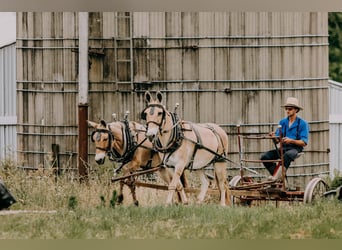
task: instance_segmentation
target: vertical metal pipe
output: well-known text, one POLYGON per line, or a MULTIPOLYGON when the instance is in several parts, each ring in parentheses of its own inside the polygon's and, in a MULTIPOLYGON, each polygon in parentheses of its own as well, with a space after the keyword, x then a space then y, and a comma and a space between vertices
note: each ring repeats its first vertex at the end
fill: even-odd
POLYGON ((88 12, 79 12, 79 90, 78 121, 78 131, 79 135, 78 138, 78 167, 80 179, 82 181, 88 179, 87 167, 86 165, 88 161, 88 131, 87 127, 88 113, 88 56, 88 12))
POLYGON ((78 108, 79 118, 78 116, 79 121, 78 132, 79 130, 78 145, 78 166, 79 176, 81 181, 89 179, 88 178, 87 166, 88 158, 88 135, 87 137, 88 132, 87 123, 88 109, 88 105, 86 104, 80 104, 79 103, 78 108))
POLYGON ((281 163, 282 170, 282 174, 281 178, 283 186, 282 184, 282 190, 284 191, 286 190, 285 177, 285 172, 286 170, 284 164, 284 160, 283 143, 283 138, 282 129, 281 125, 278 125, 278 128, 280 132, 279 133, 279 141, 280 139, 279 147, 281 163))
POLYGON ((239 123, 237 126, 238 138, 237 136, 238 141, 239 155, 240 167, 240 171, 241 181, 243 182, 244 175, 243 166, 243 155, 241 142, 240 125, 239 123))

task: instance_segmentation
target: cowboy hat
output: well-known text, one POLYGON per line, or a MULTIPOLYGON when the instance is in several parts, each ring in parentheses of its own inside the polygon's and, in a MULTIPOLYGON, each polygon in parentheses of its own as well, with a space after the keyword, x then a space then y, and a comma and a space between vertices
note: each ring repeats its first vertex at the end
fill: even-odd
POLYGON ((303 110, 303 107, 300 106, 299 103, 298 99, 294 97, 288 97, 285 104, 280 107, 294 107, 300 109, 298 110, 303 110))

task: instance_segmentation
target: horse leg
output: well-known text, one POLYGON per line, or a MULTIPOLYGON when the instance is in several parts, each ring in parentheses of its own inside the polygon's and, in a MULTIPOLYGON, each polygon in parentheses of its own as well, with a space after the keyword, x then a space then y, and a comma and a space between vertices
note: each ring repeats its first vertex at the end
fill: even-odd
POLYGON ((119 191, 117 199, 117 203, 120 204, 122 204, 124 198, 123 193, 123 188, 125 183, 124 180, 121 180, 120 183, 119 191))
POLYGON ((131 177, 131 179, 127 185, 129 186, 132 196, 134 205, 139 206, 139 203, 136 197, 136 194, 135 190, 136 192, 135 178, 133 177, 131 177))
POLYGON ((210 183, 206 176, 205 175, 203 170, 200 170, 201 189, 199 195, 197 197, 197 203, 199 204, 203 203, 205 196, 209 187, 210 183))
MULTIPOLYGON (((178 201, 182 203, 184 198, 181 197, 186 197, 185 191, 184 188, 188 187, 188 183, 187 179, 185 175, 185 174, 184 170, 182 174, 181 174, 179 183, 177 187, 177 193, 178 201)), ((187 197, 186 199, 186 205, 187 203, 187 197)))
MULTIPOLYGON (((139 203, 136 196, 136 187, 135 183, 136 179, 134 177, 130 177, 126 179, 125 178, 124 182, 129 188, 130 189, 133 201, 133 202, 137 207, 139 203)), ((123 176, 131 174, 135 172, 139 168, 140 164, 140 162, 137 162, 133 160, 129 162, 122 168, 123 176)), ((123 196, 122 197, 123 199, 123 196)))
MULTIPOLYGON (((171 183, 172 177, 173 176, 171 171, 168 169, 164 167, 163 166, 160 170, 160 174, 162 178, 167 184, 168 186, 171 183)), ((184 171, 180 179, 180 184, 177 185, 177 193, 178 202, 182 203, 182 196, 181 191, 178 191, 182 189, 180 185, 182 185, 184 188, 184 182, 187 187, 187 184, 188 186, 186 177, 184 175, 184 171)))
POLYGON ((226 201, 227 199, 229 206, 230 204, 230 197, 228 197, 229 195, 229 188, 227 184, 226 183, 226 163, 224 162, 217 162, 214 164, 215 172, 215 176, 220 193, 220 205, 222 206, 226 206, 226 201))
POLYGON ((167 197, 166 202, 167 205, 171 205, 173 200, 173 196, 176 190, 180 193, 181 199, 183 204, 188 204, 188 201, 183 187, 180 181, 180 178, 184 170, 184 166, 183 168, 175 167, 175 170, 171 181, 168 187, 168 193, 167 197))

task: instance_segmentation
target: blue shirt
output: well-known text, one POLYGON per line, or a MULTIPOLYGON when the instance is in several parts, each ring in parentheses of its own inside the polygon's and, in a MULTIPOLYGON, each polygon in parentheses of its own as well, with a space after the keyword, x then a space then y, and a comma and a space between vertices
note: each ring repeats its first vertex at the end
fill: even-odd
MULTIPOLYGON (((287 137, 291 139, 297 140, 301 140, 307 144, 308 144, 309 136, 309 124, 303 119, 297 116, 296 119, 291 126, 290 128, 289 125, 289 118, 287 117, 280 120, 279 125, 281 125, 282 133, 282 137, 287 137)), ((280 129, 277 129, 276 134, 276 136, 280 136, 280 129)))

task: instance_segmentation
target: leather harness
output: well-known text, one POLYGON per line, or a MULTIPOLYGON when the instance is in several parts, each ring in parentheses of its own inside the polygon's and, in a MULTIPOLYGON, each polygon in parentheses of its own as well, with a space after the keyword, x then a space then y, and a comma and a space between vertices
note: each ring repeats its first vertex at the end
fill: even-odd
MULTIPOLYGON (((181 122, 177 114, 178 113, 168 112, 172 119, 172 126, 170 130, 171 134, 167 146, 163 147, 159 139, 154 140, 153 144, 155 150, 159 152, 164 153, 164 158, 167 153, 169 155, 163 159, 163 162, 167 162, 167 161, 171 156, 181 145, 183 140, 188 140, 194 144, 195 148, 190 161, 186 168, 193 170, 193 164, 194 158, 198 149, 204 149, 208 151, 214 155, 213 159, 210 161, 209 165, 216 162, 224 161, 228 160, 226 156, 222 139, 212 126, 205 124, 204 128, 210 129, 214 134, 222 147, 222 153, 219 153, 219 147, 216 152, 204 146, 199 131, 193 125, 193 123, 189 122, 181 122), (196 141, 193 140, 184 136, 184 131, 193 131, 196 137, 196 141), (189 129, 185 128, 184 125, 185 123, 191 126, 189 129)), ((147 122, 147 126, 149 123, 153 123, 159 126, 159 130, 161 134, 168 131, 162 131, 162 125, 165 120, 165 117, 167 112, 163 106, 159 104, 150 104, 142 113, 142 119, 146 119, 145 112, 148 108, 160 107, 163 111, 162 119, 160 123, 152 121, 147 122)), ((150 113, 153 114, 153 110, 150 110, 150 113)))
MULTIPOLYGON (((106 148, 97 147, 95 148, 106 152, 107 155, 110 160, 122 163, 119 169, 115 170, 118 171, 126 164, 132 160, 135 152, 138 147, 142 147, 151 150, 151 156, 146 166, 140 166, 143 168, 147 168, 151 167, 152 160, 153 156, 156 152, 156 151, 143 145, 147 138, 138 144, 137 141, 133 135, 129 126, 129 122, 126 120, 120 122, 123 124, 122 129, 123 143, 124 141, 123 152, 122 156, 117 150, 111 146, 115 138, 112 132, 108 126, 106 129, 97 129, 92 133, 91 138, 94 143, 94 135, 97 133, 108 133, 108 144, 106 148)), ((96 140, 100 140, 100 135, 97 135, 96 140)))

